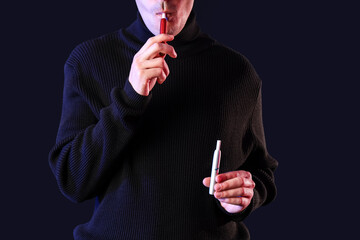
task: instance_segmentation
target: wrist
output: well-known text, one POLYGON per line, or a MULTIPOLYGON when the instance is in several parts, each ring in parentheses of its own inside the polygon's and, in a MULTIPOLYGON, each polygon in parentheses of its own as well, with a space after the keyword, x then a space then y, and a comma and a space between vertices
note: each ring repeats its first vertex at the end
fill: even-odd
POLYGON ((137 92, 129 81, 129 79, 127 79, 124 86, 123 90, 126 96, 128 104, 136 108, 138 107, 142 107, 144 105, 149 101, 150 97, 150 95, 148 96, 144 96, 140 94, 137 92))

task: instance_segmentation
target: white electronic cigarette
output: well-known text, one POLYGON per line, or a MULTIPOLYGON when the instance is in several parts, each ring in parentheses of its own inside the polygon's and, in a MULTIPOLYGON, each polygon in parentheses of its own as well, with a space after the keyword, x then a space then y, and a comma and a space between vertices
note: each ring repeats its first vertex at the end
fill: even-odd
POLYGON ((221 157, 221 153, 220 148, 221 144, 221 140, 217 140, 216 148, 214 152, 212 165, 211 176, 209 191, 209 194, 212 195, 214 194, 214 190, 215 180, 216 177, 219 172, 220 161, 221 157))

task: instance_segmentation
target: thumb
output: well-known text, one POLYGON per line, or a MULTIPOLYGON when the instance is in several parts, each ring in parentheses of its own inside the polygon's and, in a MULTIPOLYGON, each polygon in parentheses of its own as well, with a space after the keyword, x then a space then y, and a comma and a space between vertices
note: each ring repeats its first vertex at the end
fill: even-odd
POLYGON ((207 177, 203 179, 203 185, 207 187, 211 186, 210 185, 210 179, 212 178, 209 177, 207 177))

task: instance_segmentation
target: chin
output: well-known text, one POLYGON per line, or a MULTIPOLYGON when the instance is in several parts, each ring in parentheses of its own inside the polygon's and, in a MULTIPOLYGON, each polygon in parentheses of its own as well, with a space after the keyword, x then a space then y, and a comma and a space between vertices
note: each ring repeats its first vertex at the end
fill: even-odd
POLYGON ((179 34, 183 28, 182 26, 180 29, 180 26, 168 26, 167 33, 175 36, 179 34))

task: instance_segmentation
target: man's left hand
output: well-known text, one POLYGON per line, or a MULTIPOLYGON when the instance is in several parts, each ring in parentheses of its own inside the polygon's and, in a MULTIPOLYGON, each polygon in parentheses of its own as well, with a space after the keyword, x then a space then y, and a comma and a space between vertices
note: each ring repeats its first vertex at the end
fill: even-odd
MULTIPOLYGON (((238 213, 248 207, 253 197, 255 184, 252 178, 251 173, 246 171, 241 170, 239 171, 234 171, 220 174, 216 176, 216 180, 214 197, 220 201, 221 205, 227 212, 232 213, 238 213)), ((208 177, 203 179, 203 183, 206 187, 210 187, 210 177, 208 177)))

